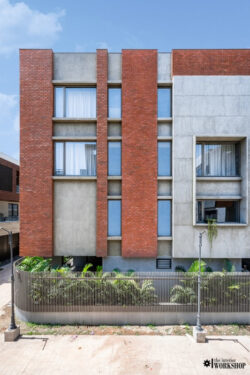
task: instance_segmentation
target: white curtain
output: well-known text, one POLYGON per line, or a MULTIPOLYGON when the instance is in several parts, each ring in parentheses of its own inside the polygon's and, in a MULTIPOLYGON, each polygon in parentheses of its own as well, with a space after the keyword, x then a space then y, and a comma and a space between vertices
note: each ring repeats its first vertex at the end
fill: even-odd
POLYGON ((66 88, 66 117, 77 118, 96 118, 96 88, 66 88))
POLYGON ((64 117, 63 109, 64 93, 64 88, 62 87, 56 87, 55 90, 55 97, 54 106, 55 106, 54 110, 55 114, 55 117, 60 117, 60 118, 64 117))
POLYGON ((72 142, 66 142, 66 175, 76 175, 87 176, 96 175, 96 143, 72 142))
POLYGON ((225 144, 219 145, 205 145, 205 176, 236 176, 236 163, 235 144, 225 144))
POLYGON ((64 160, 63 162, 64 156, 64 144, 62 143, 56 142, 55 145, 55 175, 63 175, 64 173, 64 160))

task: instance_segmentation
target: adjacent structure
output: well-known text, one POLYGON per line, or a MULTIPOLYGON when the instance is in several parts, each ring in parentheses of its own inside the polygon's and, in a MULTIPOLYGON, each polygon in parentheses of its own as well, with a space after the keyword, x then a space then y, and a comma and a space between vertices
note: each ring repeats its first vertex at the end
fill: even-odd
POLYGON ((239 271, 245 263, 249 268, 250 252, 250 229, 248 223, 248 138, 250 131, 250 50, 174 50, 170 53, 161 53, 156 50, 124 50, 120 53, 110 53, 106 50, 98 50, 94 53, 55 53, 51 50, 20 50, 21 173, 20 197, 21 213, 21 255, 38 255, 48 257, 76 256, 86 262, 90 257, 103 265, 104 271, 118 268, 123 271, 130 269, 138 271, 174 270, 179 264, 187 268, 198 255, 198 233, 207 229, 209 219, 215 219, 219 235, 211 244, 204 233, 202 256, 214 270, 221 269, 225 258, 229 258, 239 271))
MULTIPOLYGON (((0 152, 0 226, 12 231, 14 235, 13 236, 13 240, 14 248, 17 253, 19 244, 19 165, 18 161, 11 157, 0 152)), ((0 260, 6 259, 9 253, 8 238, 5 232, 0 230, 0 260)))

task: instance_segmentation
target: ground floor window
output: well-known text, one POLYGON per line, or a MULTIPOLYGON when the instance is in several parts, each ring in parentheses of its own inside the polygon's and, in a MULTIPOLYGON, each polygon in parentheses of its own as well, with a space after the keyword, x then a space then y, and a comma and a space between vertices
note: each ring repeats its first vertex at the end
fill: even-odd
POLYGON ((207 223, 209 219, 214 219, 218 223, 240 223, 240 202, 231 200, 230 201, 220 200, 198 200, 196 210, 196 219, 197 223, 207 223))

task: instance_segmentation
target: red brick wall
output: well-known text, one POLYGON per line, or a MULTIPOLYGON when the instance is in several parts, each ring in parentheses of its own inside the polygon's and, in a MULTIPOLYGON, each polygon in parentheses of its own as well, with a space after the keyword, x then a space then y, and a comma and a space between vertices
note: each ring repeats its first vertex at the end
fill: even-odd
POLYGON ((127 257, 157 257, 157 50, 123 50, 122 55, 122 256, 127 257))
POLYGON ((220 50, 172 50, 172 75, 243 75, 250 75, 250 49, 225 49, 227 50, 219 49, 220 50))
POLYGON ((108 57, 107 50, 97 50, 97 195, 96 234, 96 256, 103 257, 107 256, 107 91, 108 69, 108 57))
MULTIPOLYGON (((0 164, 10 168, 12 169, 12 192, 0 190, 0 201, 4 201, 17 202, 19 201, 19 194, 16 193, 16 172, 19 171, 19 166, 4 159, 0 158, 0 164)), ((1 175, 0 177, 1 179, 1 175)))
POLYGON ((52 135, 53 95, 52 77, 53 71, 53 55, 52 50, 21 50, 20 53, 20 254, 23 256, 31 255, 29 256, 53 256, 53 187, 52 178, 53 160, 52 135))

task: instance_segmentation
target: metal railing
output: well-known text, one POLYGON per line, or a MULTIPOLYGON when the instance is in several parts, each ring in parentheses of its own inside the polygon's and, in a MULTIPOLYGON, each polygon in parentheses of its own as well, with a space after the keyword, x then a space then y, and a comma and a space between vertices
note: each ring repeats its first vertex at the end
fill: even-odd
MULTIPOLYGON (((94 274, 89 272, 85 274, 68 272, 64 274, 55 271, 47 273, 46 272, 36 273, 21 271, 15 265, 15 303, 18 308, 25 311, 36 312, 115 311, 139 312, 143 311, 166 312, 197 312, 197 274, 185 273, 135 273, 131 275, 110 273, 94 274)), ((201 312, 250 312, 250 273, 217 273, 202 273, 201 300, 201 312)))

